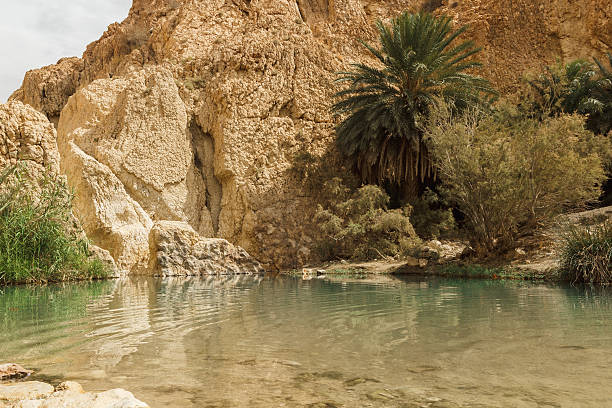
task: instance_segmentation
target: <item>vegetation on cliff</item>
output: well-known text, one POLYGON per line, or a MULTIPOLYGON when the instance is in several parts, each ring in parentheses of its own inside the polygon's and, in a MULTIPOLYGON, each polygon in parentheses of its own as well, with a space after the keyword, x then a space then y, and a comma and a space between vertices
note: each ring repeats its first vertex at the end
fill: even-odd
POLYGON ((26 166, 19 165, 6 167, 0 174, 0 284, 24 283, 99 278, 107 276, 107 267, 99 260, 90 258, 86 239, 79 234, 79 230, 75 227, 71 212, 72 195, 62 179, 48 174, 36 177, 29 174, 26 166))

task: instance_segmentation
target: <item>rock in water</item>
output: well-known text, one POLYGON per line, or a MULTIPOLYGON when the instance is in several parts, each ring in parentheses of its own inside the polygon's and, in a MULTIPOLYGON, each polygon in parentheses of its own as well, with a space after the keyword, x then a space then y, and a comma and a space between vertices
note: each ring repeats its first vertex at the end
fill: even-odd
POLYGON ((14 379, 19 379, 24 378, 32 374, 32 370, 28 370, 17 364, 9 363, 0 365, 0 381, 4 381, 14 379))
POLYGON ((153 226, 149 239, 151 258, 149 269, 155 274, 163 276, 196 275, 262 274, 264 271, 260 263, 253 258, 243 249, 233 245, 224 239, 210 238, 203 238, 186 223, 173 221, 160 221, 153 226))

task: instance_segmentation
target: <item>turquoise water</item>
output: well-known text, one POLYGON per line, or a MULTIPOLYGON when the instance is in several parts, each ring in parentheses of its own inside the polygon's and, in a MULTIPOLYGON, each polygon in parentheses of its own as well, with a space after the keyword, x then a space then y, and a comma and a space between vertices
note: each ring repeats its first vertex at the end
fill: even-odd
POLYGON ((517 282, 413 278, 409 280, 379 278, 377 282, 240 277, 232 278, 138 279, 33 288, 15 287, 0 289, 0 362, 16 362, 39 371, 34 377, 53 382, 69 379, 81 382, 89 391, 123 387, 154 407, 612 407, 612 291, 517 282))

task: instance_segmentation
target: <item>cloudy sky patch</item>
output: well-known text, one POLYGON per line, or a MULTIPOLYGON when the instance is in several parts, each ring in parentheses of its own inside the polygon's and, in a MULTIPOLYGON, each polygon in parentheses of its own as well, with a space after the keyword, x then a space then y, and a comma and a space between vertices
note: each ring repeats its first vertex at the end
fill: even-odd
POLYGON ((81 56, 87 45, 99 38, 109 25, 117 21, 121 21, 127 16, 132 0, 61 0, 57 1, 41 0, 2 0, 0 16, 0 36, 3 40, 0 46, 0 79, 0 102, 5 102, 12 92, 20 87, 25 71, 56 63, 61 57, 81 56))

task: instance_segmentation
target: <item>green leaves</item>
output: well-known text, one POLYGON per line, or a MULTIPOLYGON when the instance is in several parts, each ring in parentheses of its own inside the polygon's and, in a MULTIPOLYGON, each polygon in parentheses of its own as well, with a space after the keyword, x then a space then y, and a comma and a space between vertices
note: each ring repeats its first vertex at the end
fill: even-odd
POLYGON ((4 284, 58 281, 80 278, 102 277, 108 274, 107 267, 99 261, 88 259, 87 242, 79 236, 79 232, 72 224, 71 206, 72 196, 63 179, 45 174, 39 177, 33 177, 26 165, 8 166, 0 175, 0 285, 4 284))
POLYGON ((607 54, 610 69, 594 57, 594 63, 582 60, 575 60, 565 64, 560 63, 554 66, 546 68, 545 72, 532 79, 527 79, 532 91, 532 100, 528 104, 527 109, 540 115, 548 115, 553 116, 562 113, 579 113, 587 116, 587 126, 591 131, 605 135, 612 130, 612 54, 607 54))
POLYGON ((488 81, 466 72, 480 66, 472 57, 480 51, 470 40, 456 44, 458 37, 465 32, 466 26, 453 31, 451 18, 447 16, 437 17, 427 13, 412 14, 404 13, 389 25, 378 21, 379 41, 378 47, 366 43, 362 43, 378 61, 379 65, 354 64, 352 71, 339 73, 338 83, 347 83, 346 88, 336 94, 337 101, 333 106, 334 113, 345 117, 336 129, 338 149, 352 161, 363 182, 381 184, 386 181, 397 183, 418 183, 433 174, 429 153, 422 141, 422 130, 430 109, 437 99, 452 100, 459 109, 485 102, 484 96, 495 94, 488 81))

